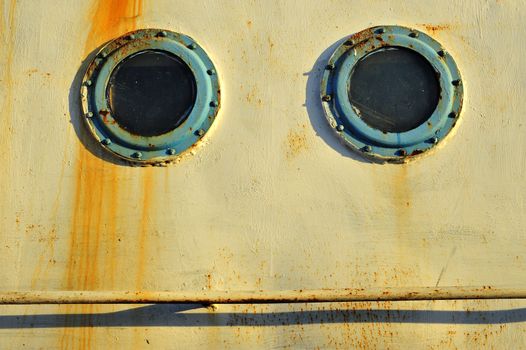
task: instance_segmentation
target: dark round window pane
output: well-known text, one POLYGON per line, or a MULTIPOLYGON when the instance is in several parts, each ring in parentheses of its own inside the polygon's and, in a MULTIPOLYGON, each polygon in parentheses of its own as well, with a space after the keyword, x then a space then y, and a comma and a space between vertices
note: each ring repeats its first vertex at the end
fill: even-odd
POLYGON ((115 69, 110 78, 107 92, 113 117, 120 126, 131 133, 143 136, 154 136, 166 133, 180 126, 187 118, 194 105, 196 98, 196 82, 192 72, 186 63, 174 55, 159 51, 148 50, 140 52, 124 60, 115 69))
POLYGON ((435 71, 431 65, 423 56, 412 50, 399 47, 392 47, 377 50, 362 58, 356 65, 350 77, 349 88, 349 97, 352 104, 358 111, 363 121, 373 128, 386 132, 404 132, 415 128, 424 123, 432 114, 438 103, 440 91, 440 85, 435 71))

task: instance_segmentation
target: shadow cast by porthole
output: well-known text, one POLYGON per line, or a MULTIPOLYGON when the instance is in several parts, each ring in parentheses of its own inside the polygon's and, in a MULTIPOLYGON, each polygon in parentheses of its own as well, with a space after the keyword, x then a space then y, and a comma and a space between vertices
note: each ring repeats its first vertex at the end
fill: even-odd
POLYGON ((226 313, 216 312, 212 310, 207 312, 185 312, 190 310, 203 308, 203 305, 193 304, 178 305, 172 304, 158 304, 139 307, 122 311, 107 313, 50 314, 0 316, 0 329, 47 328, 106 327, 215 327, 245 326, 252 327, 328 324, 363 323, 427 324, 476 325, 503 324, 526 322, 526 308, 486 311, 447 311, 425 310, 373 310, 367 309, 280 312, 258 313, 242 313, 238 312, 226 313))
POLYGON ((305 105, 311 124, 315 131, 317 136, 321 138, 328 145, 343 156, 364 163, 372 164, 372 162, 348 148, 329 125, 324 113, 320 96, 321 92, 320 85, 325 68, 330 57, 339 45, 340 46, 348 37, 339 40, 328 47, 317 59, 309 73, 304 73, 307 77, 305 105))
POLYGON ((80 94, 82 81, 88 67, 100 50, 107 43, 104 43, 88 54, 88 55, 82 62, 70 86, 68 95, 69 103, 69 109, 70 121, 79 140, 84 148, 93 155, 103 160, 119 166, 130 166, 129 162, 127 162, 113 155, 109 152, 105 150, 93 136, 89 130, 82 113, 80 94))

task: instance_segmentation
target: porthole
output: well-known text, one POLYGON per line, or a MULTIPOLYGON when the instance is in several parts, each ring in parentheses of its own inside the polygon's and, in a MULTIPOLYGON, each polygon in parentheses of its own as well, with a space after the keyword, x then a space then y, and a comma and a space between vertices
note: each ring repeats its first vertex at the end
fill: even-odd
POLYGON ((368 29, 351 36, 335 50, 326 66, 321 83, 321 99, 325 115, 329 123, 339 137, 352 149, 367 157, 378 161, 403 162, 430 149, 446 137, 456 123, 462 107, 463 87, 459 71, 451 55, 436 41, 420 31, 398 26, 383 26, 368 29))
POLYGON ((90 64, 84 77, 81 90, 83 116, 93 136, 103 147, 117 156, 134 162, 147 163, 168 162, 192 146, 206 134, 216 117, 220 104, 219 84, 216 69, 204 50, 190 37, 169 31, 154 29, 145 29, 132 32, 111 41, 103 47, 90 64))

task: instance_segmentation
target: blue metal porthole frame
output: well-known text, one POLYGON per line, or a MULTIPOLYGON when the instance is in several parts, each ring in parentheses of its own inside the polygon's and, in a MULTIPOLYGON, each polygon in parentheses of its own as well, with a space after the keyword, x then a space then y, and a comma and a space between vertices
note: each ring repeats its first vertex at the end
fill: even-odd
POLYGON ((207 132, 216 118, 220 105, 220 92, 218 75, 214 65, 204 50, 191 38, 182 34, 159 29, 141 29, 124 35, 107 43, 97 54, 89 66, 82 81, 81 94, 82 113, 90 131, 95 138, 104 148, 120 158, 139 163, 165 163, 174 160, 182 153, 198 142, 207 132), (147 50, 154 50, 166 52, 174 55, 184 61, 191 70, 195 78, 197 90, 195 104, 188 117, 180 126, 162 135, 147 137, 133 134, 121 127, 112 116, 106 92, 111 74, 120 62, 134 54, 147 50))
POLYGON ((329 123, 346 145, 369 159, 382 162, 402 163, 419 154, 426 152, 446 137, 456 124, 461 111, 463 99, 463 86, 461 76, 456 64, 450 54, 436 41, 426 34, 416 30, 399 26, 379 26, 367 29, 351 36, 336 49, 330 58, 323 73, 321 84, 321 97, 323 109, 329 123), (423 56, 435 70, 440 86, 440 97, 437 107, 427 121, 412 130, 398 133, 381 131, 370 126, 363 121, 351 104, 348 97, 350 78, 356 63, 369 54, 385 47, 401 47, 413 50, 423 56))

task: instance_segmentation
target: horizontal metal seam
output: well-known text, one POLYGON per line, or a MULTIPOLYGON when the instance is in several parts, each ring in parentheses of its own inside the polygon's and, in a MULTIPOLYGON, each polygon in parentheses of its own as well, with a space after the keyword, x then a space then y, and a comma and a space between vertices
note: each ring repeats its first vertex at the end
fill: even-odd
POLYGON ((175 291, 62 291, 18 291, 0 292, 0 304, 8 305, 25 304, 160 304, 164 303, 181 304, 259 304, 282 303, 317 303, 340 302, 393 301, 440 300, 483 299, 526 299, 526 288, 496 288, 488 286, 481 287, 426 287, 404 288, 362 289, 331 289, 309 290, 269 291, 215 291, 211 290, 191 292, 175 291))

